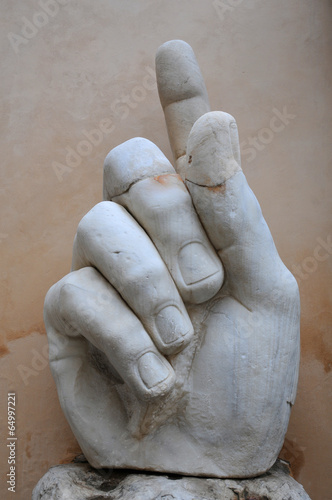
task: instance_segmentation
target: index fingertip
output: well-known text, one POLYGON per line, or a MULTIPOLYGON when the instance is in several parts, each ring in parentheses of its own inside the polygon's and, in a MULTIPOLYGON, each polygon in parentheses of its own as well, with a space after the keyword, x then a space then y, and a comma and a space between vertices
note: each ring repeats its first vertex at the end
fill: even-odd
POLYGON ((172 103, 200 96, 208 103, 208 97, 206 87, 198 64, 193 50, 189 44, 181 40, 171 40, 160 46, 156 54, 156 68, 158 88, 160 100, 163 108, 172 103))

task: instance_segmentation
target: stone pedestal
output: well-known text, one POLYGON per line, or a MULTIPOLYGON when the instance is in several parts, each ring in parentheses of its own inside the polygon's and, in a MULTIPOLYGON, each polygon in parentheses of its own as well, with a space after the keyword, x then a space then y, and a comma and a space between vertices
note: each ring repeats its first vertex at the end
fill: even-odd
POLYGON ((278 460, 269 471, 260 477, 248 479, 217 479, 190 477, 152 473, 138 473, 137 471, 119 470, 94 469, 86 462, 55 466, 51 468, 40 480, 33 491, 32 500, 166 500, 310 500, 303 487, 291 477, 286 463, 278 460))

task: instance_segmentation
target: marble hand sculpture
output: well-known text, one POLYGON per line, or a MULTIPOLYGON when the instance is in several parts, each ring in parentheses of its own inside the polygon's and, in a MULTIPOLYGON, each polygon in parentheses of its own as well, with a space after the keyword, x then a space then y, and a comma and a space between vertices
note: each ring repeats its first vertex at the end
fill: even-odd
POLYGON ((159 47, 156 59, 158 88, 175 160, 175 169, 155 144, 144 138, 134 138, 114 148, 106 158, 104 168, 104 201, 96 205, 80 222, 74 244, 72 271, 48 291, 45 303, 45 320, 50 349, 50 363, 64 413, 88 461, 93 467, 130 468, 209 477, 251 477, 263 473, 273 465, 282 446, 296 392, 299 361, 299 295, 296 281, 280 259, 258 203, 241 169, 237 126, 234 117, 224 112, 210 112, 206 89, 192 49, 183 41, 170 41, 159 47))

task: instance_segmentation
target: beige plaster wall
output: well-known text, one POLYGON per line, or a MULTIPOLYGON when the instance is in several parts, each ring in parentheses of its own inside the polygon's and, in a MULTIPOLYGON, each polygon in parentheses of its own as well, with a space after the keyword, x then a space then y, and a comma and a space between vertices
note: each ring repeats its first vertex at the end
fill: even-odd
POLYGON ((6 488, 7 459, 6 436, 7 390, 15 391, 17 398, 17 499, 28 499, 34 485, 51 465, 68 461, 78 453, 79 448, 60 410, 55 387, 47 364, 46 339, 42 316, 43 299, 48 288, 69 271, 73 238, 79 220, 102 196, 102 161, 109 150, 123 141, 137 135, 151 139, 170 157, 165 127, 153 79, 154 55, 158 46, 169 39, 180 38, 192 44, 205 76, 213 109, 223 109, 237 117, 243 150, 243 168, 260 202, 283 260, 295 272, 300 285, 302 304, 302 360, 298 394, 282 455, 291 461, 296 479, 300 481, 314 500, 331 498, 331 298, 331 159, 331 37, 332 5, 329 0, 96 0, 1 0, 1 105, 1 212, 0 239, 2 292, 1 349, 1 498, 13 498, 6 488), (101 131, 94 139, 99 145, 80 144, 94 128, 101 131), (76 159, 66 156, 66 152, 79 149, 76 159), (284 123, 274 117, 282 112, 284 123))

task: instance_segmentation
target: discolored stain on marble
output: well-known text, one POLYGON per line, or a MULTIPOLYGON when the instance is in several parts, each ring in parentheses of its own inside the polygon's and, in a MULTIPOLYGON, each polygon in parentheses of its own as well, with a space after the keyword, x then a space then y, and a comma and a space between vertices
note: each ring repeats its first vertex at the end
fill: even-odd
POLYGON ((7 345, 4 344, 0 346, 0 357, 3 357, 9 354, 10 352, 10 351, 7 346, 7 345))
POLYGON ((302 323, 302 327, 301 331, 302 335, 302 341, 301 345, 302 351, 302 355, 313 357, 321 363, 324 369, 325 373, 330 373, 332 369, 332 322, 332 313, 327 310, 323 311, 302 323))
MULTIPOLYGON (((7 335, 7 340, 10 341, 16 340, 30 336, 32 334, 37 333, 41 335, 46 335, 46 332, 43 320, 42 322, 37 323, 25 330, 15 331, 9 331, 7 335)), ((0 348, 0 357, 1 355, 1 346, 0 348)))
POLYGON ((302 446, 295 440, 291 440, 286 438, 282 449, 280 453, 280 457, 288 462, 289 462, 292 474, 295 479, 299 477, 301 471, 305 464, 305 457, 304 453, 306 448, 302 446))

